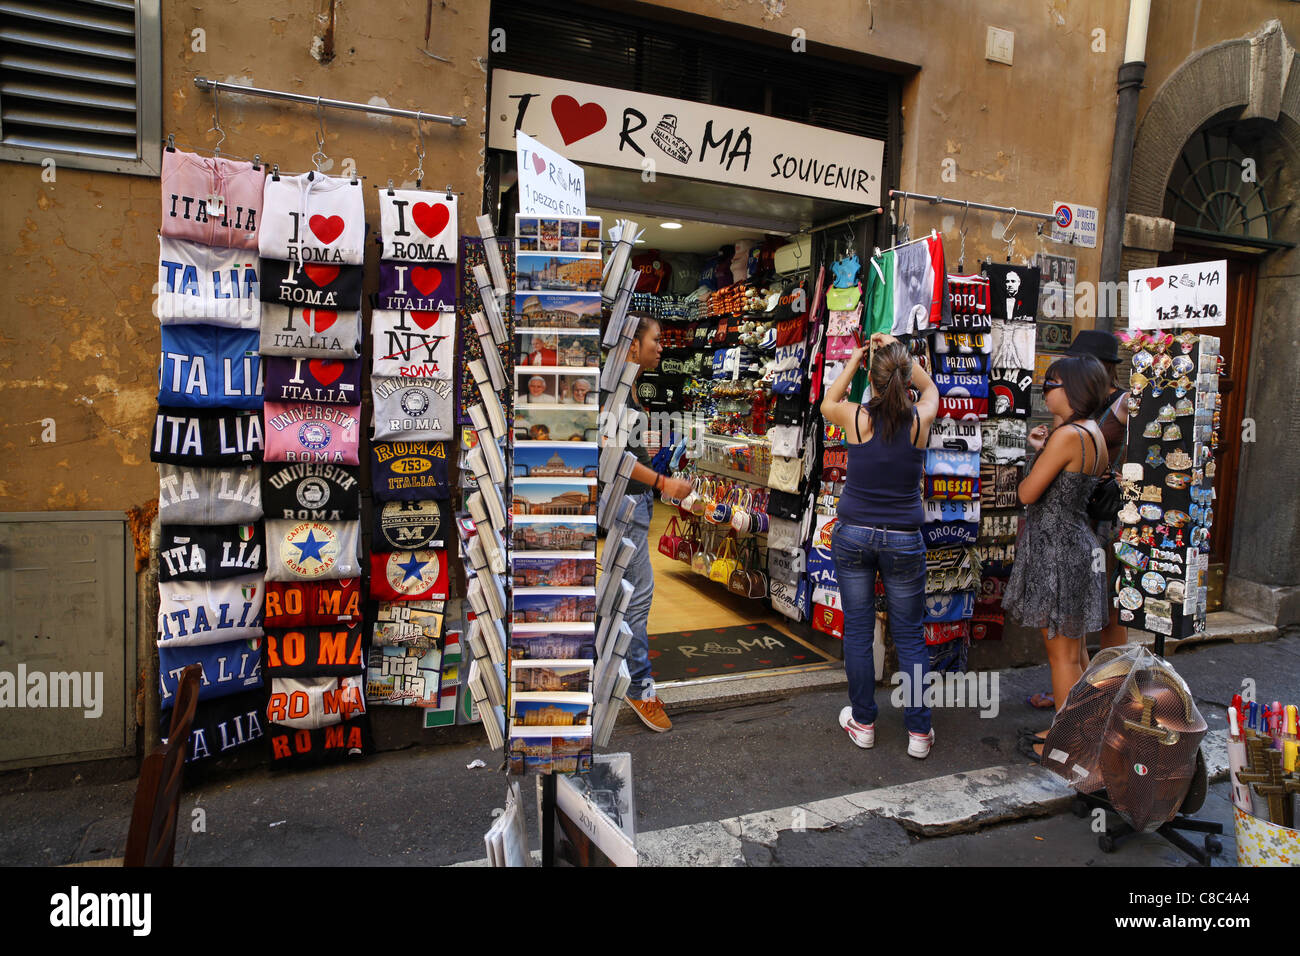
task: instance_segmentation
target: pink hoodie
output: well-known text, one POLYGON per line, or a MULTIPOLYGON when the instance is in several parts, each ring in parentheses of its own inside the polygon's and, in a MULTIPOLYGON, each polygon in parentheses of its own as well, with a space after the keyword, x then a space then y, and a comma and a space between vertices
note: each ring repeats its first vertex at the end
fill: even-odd
POLYGON ((253 168, 253 164, 203 156, 179 150, 165 150, 163 154, 161 235, 216 246, 258 250, 258 228, 262 218, 265 170, 253 168))

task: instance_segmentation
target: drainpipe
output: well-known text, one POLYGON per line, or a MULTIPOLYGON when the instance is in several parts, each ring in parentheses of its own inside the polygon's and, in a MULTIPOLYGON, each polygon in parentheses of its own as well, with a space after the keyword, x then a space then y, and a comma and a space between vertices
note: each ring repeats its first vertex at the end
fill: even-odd
MULTIPOLYGON (((1145 52, 1151 0, 1130 0, 1124 58, 1118 72, 1117 93, 1117 107, 1107 200, 1104 222, 1100 277, 1102 282, 1118 283, 1121 278, 1121 255, 1136 126, 1138 99, 1145 73, 1145 52)), ((1109 331, 1113 329, 1115 317, 1106 306, 1112 297, 1099 295, 1096 328, 1109 331)), ((1112 300, 1119 304, 1119 296, 1112 300)))

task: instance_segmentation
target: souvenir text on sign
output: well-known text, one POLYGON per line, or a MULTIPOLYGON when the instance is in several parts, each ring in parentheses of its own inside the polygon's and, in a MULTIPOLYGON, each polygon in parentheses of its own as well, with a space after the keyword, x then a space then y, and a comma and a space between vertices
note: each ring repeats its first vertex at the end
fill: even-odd
POLYGON ((263 513, 259 466, 254 465, 241 468, 199 468, 159 463, 159 520, 161 525, 178 524, 205 525, 239 524, 261 520, 263 513))
POLYGON ((1218 260, 1129 271, 1128 277, 1129 328, 1136 329, 1218 326, 1226 324, 1227 260, 1218 260))
POLYGON ((247 250, 206 246, 199 243, 159 236, 160 251, 157 296, 157 314, 162 325, 179 324, 203 324, 233 328, 257 329, 260 319, 258 259, 247 250))
POLYGON ((428 311, 392 311, 376 309, 372 314, 373 358, 372 375, 387 377, 451 379, 453 370, 456 314, 452 312, 428 311))
POLYGON ((358 465, 360 406, 326 405, 309 402, 282 403, 267 400, 264 407, 268 440, 266 458, 267 462, 304 462, 358 465))
POLYGON ((327 463, 293 463, 281 465, 268 464, 263 467, 264 493, 264 506, 268 517, 289 520, 323 520, 332 521, 359 518, 360 498, 359 467, 335 465, 327 463))
POLYGON ((357 360, 294 358, 268 356, 265 361, 265 398, 279 402, 306 401, 329 404, 358 405, 360 400, 361 362, 357 360))
POLYGON ((383 189, 379 191, 380 222, 383 247, 380 259, 410 262, 455 262, 457 258, 457 202, 454 195, 427 191, 383 189))
POLYGON ((253 330, 231 329, 208 325, 164 325, 161 329, 161 346, 158 401, 160 405, 179 407, 256 409, 262 407, 263 379, 257 332, 253 330))
POLYGON ((524 215, 555 216, 586 216, 585 174, 582 168, 520 130, 515 134, 519 183, 519 214, 524 215))
POLYGON ((570 161, 641 170, 653 159, 655 172, 866 205, 879 205, 884 142, 765 116, 710 105, 503 70, 493 70, 488 146, 513 151, 517 129, 564 153, 570 161))

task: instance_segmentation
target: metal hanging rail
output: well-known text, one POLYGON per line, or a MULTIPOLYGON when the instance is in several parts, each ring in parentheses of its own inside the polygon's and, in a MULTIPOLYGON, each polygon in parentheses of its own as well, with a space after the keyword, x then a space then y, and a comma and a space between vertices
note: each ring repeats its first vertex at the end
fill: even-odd
POLYGON ((427 121, 447 124, 456 127, 467 126, 466 117, 442 115, 413 110, 407 110, 332 99, 282 91, 265 89, 215 81, 200 76, 195 78, 194 83, 199 90, 212 90, 234 94, 254 96, 318 106, 412 119, 418 122, 427 121))
POLYGON ((1021 210, 1014 207, 1008 207, 899 190, 890 190, 890 197, 916 200, 936 204, 944 204, 973 209, 1002 213, 1009 213, 1024 217, 1043 220, 1052 220, 1056 217, 1051 213, 1043 213, 1021 210))

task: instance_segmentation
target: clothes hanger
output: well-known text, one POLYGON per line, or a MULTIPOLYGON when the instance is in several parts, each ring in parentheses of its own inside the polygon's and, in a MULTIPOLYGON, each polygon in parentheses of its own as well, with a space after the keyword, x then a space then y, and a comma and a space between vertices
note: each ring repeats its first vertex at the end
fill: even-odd
POLYGON ((226 137, 226 133, 220 124, 219 115, 219 88, 213 85, 213 114, 212 121, 213 125, 207 132, 216 132, 220 133, 220 138, 213 148, 214 157, 220 158, 220 148, 226 137))
POLYGON ((1010 232, 1010 227, 1014 222, 1018 214, 1016 207, 1011 207, 1012 211, 1012 216, 1004 229, 1003 241, 1007 247, 1006 260, 1007 264, 1011 262, 1011 256, 1014 246, 1014 234, 1010 232))
POLYGON ((309 171, 308 176, 309 181, 313 180, 316 173, 324 174, 322 163, 329 159, 324 150, 325 142, 323 120, 323 113, 321 105, 321 99, 319 95, 316 99, 316 115, 318 123, 316 134, 316 150, 312 155, 311 159, 315 167, 314 173, 309 171))
MULTIPOLYGON (((177 143, 175 133, 169 133, 164 141, 166 152, 175 152, 178 146, 183 149, 197 153, 213 153, 212 148, 207 146, 199 146, 183 143, 177 143)), ((234 154, 226 154, 226 158, 241 161, 252 162, 254 170, 260 171, 263 167, 260 152, 251 159, 234 154)))
POLYGON ((964 273, 964 259, 967 230, 966 222, 969 211, 969 199, 965 203, 962 219, 959 228, 960 245, 958 267, 958 273, 964 273))
POLYGON ((417 165, 413 171, 415 175, 415 180, 417 189, 421 187, 424 175, 423 161, 426 154, 422 125, 419 112, 417 110, 416 127, 418 141, 417 158, 417 165))

